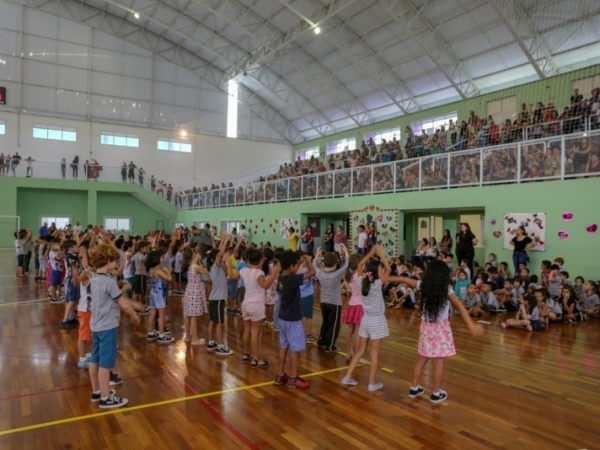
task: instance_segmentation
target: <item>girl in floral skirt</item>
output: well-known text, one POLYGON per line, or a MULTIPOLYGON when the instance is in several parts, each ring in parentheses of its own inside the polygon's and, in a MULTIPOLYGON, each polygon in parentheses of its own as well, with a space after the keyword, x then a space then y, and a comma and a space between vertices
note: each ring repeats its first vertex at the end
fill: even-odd
POLYGON ((186 335, 185 342, 190 342, 194 346, 204 345, 205 340, 198 338, 197 322, 198 318, 208 312, 206 300, 205 286, 202 280, 202 275, 208 276, 209 274, 206 268, 202 265, 200 253, 194 250, 185 249, 182 265, 182 271, 187 273, 187 283, 183 299, 184 324, 186 335))
POLYGON ((433 380, 433 389, 430 399, 431 403, 438 403, 444 401, 448 396, 447 392, 441 390, 444 358, 456 354, 449 318, 450 305, 459 312, 473 336, 478 336, 484 333, 483 326, 474 322, 470 319, 469 314, 455 294, 451 286, 451 276, 450 271, 446 263, 440 260, 435 260, 429 263, 422 280, 417 281, 407 277, 400 277, 402 282, 414 289, 420 290, 422 302, 422 318, 418 346, 418 352, 419 356, 414 368, 412 384, 408 396, 412 399, 423 395, 425 390, 419 383, 423 370, 429 359, 433 360, 434 369, 433 380))
MULTIPOLYGON (((342 316, 342 323, 347 325, 346 342, 347 347, 346 354, 346 359, 351 360, 353 356, 358 350, 358 329, 364 313, 362 303, 361 287, 358 281, 357 269, 363 255, 354 254, 350 256, 348 266, 344 278, 350 289, 350 297, 348 305, 342 316)), ((365 363, 365 361, 359 361, 360 364, 365 363)))

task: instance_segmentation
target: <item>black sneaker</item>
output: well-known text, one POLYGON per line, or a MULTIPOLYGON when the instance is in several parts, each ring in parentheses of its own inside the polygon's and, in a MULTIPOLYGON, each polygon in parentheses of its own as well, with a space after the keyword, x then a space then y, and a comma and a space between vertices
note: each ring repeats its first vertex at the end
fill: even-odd
POLYGON ((126 405, 128 403, 128 399, 118 397, 111 393, 106 400, 99 399, 99 406, 101 409, 105 409, 116 408, 126 405))
MULTIPOLYGON (((164 327, 164 329, 163 334, 168 335, 172 334, 170 328, 166 327, 164 327)), ((155 327, 154 331, 157 333, 159 333, 159 328, 157 327, 155 327)))
POLYGON ((152 342, 158 339, 159 337, 159 335, 157 331, 152 331, 154 332, 147 333, 146 338, 147 342, 152 342))
MULTIPOLYGON (((91 397, 91 401, 94 402, 99 402, 101 399, 101 394, 92 392, 91 397)), ((113 395, 117 392, 115 390, 111 389, 108 396, 113 395)))
POLYGON ((161 337, 159 336, 157 340, 155 341, 159 344, 169 344, 174 342, 176 340, 171 336, 167 336, 165 335, 161 337))
POLYGON ((339 348, 338 348, 334 346, 333 347, 327 348, 325 350, 326 353, 335 353, 339 351, 339 348))
POLYGON ((436 404, 434 403, 439 403, 444 401, 446 400, 448 396, 447 392, 440 389, 438 394, 437 395, 433 393, 431 394, 430 398, 430 402, 436 404))
POLYGON ((425 390, 422 386, 418 385, 416 389, 411 388, 408 394, 409 398, 416 398, 423 395, 425 390))
POLYGON ((77 328, 77 324, 67 321, 62 321, 60 325, 60 328, 63 329, 72 329, 77 328))
POLYGON ((65 301, 59 298, 50 298, 50 303, 53 304, 61 304, 65 301))
POLYGON ((115 374, 111 374, 110 378, 109 383, 110 386, 114 386, 122 384, 123 380, 123 379, 119 377, 115 374))
POLYGON ((218 346, 216 342, 212 341, 214 342, 209 342, 207 345, 207 350, 210 351, 214 351, 216 350, 218 346))
POLYGON ((233 351, 231 350, 227 347, 219 346, 221 347, 217 347, 216 352, 215 352, 217 356, 228 356, 233 354, 233 351))

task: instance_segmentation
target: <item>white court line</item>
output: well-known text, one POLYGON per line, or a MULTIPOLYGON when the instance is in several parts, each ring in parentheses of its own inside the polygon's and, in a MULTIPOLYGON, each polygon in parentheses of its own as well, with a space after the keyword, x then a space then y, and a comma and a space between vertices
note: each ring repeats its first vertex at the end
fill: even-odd
POLYGON ((0 307, 19 306, 25 306, 33 304, 42 302, 47 301, 49 300, 49 296, 44 298, 36 299, 23 301, 8 303, 0 304, 0 307))

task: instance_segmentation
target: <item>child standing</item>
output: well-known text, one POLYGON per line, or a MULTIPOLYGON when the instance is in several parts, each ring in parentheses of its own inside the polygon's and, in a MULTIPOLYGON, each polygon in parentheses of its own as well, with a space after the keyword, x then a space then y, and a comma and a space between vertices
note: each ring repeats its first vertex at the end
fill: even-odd
POLYGON ((312 278, 316 273, 309 256, 305 254, 301 259, 295 251, 287 250, 280 257, 281 275, 278 280, 277 291, 280 297, 280 308, 278 319, 280 330, 279 340, 280 346, 278 357, 278 370, 274 385, 279 386, 285 384, 289 388, 293 389, 310 387, 310 382, 301 379, 298 375, 298 366, 299 352, 304 350, 306 346, 304 330, 301 322, 300 286, 304 280, 312 278), (303 275, 297 274, 298 267, 300 259, 306 264, 308 269, 303 275), (290 377, 285 372, 285 365, 288 351, 290 351, 290 377))
POLYGON ((118 250, 110 245, 103 243, 93 248, 90 255, 90 264, 96 269, 96 273, 91 280, 91 313, 90 326, 92 333, 92 354, 90 360, 89 369, 92 386, 91 402, 99 402, 99 408, 117 408, 128 403, 128 399, 115 396, 115 391, 110 390, 110 371, 116 365, 118 328, 121 309, 128 314, 135 325, 139 324, 140 318, 135 312, 133 304, 119 289, 115 280, 108 273, 115 269, 119 254, 118 250))
POLYGON ((49 295, 51 304, 58 304, 63 302, 63 300, 59 298, 60 294, 60 288, 63 266, 64 255, 60 247, 60 243, 54 240, 50 245, 50 250, 48 260, 51 268, 50 273, 49 295))
POLYGON ((150 308, 145 304, 146 284, 147 284, 146 273, 145 259, 150 247, 150 243, 147 241, 140 241, 138 244, 137 251, 133 257, 134 275, 134 291, 136 296, 136 300, 141 304, 144 305, 140 313, 146 314, 150 314, 150 308))
MULTIPOLYGON (((266 290, 265 297, 265 312, 266 318, 265 322, 269 327, 274 327, 274 308, 277 298, 277 293, 276 291, 277 283, 272 283, 270 287, 266 290)), ((265 248, 263 251, 264 260, 262 265, 262 269, 266 277, 271 276, 274 270, 274 251, 270 248, 265 248)))
POLYGON ((478 336, 484 333, 483 326, 474 322, 470 319, 469 314, 452 290, 450 274, 446 264, 441 261, 432 261, 428 266, 421 281, 417 281, 407 278, 401 277, 403 282, 416 289, 420 289, 422 301, 422 319, 420 327, 418 350, 419 356, 414 368, 412 383, 408 395, 411 399, 422 396, 425 390, 419 383, 424 367, 431 358, 434 366, 433 389, 430 399, 430 403, 438 403, 447 399, 448 395, 446 391, 441 390, 444 358, 456 354, 450 324, 448 320, 450 305, 459 311, 473 336, 478 336))
POLYGON ((208 275, 208 271, 202 266, 200 253, 195 250, 186 250, 182 264, 182 270, 187 273, 187 283, 183 299, 184 324, 186 335, 185 342, 191 342, 192 346, 205 345, 205 340, 198 338, 197 322, 199 317, 207 313, 206 296, 203 282, 201 277, 202 273, 208 275))
POLYGON ((337 254, 332 252, 326 253, 324 257, 321 257, 321 248, 318 249, 314 264, 316 275, 321 287, 321 300, 322 324, 317 344, 328 352, 332 353, 339 351, 335 344, 339 334, 341 314, 341 282, 347 267, 349 255, 346 246, 342 244, 340 247, 343 263, 339 267, 339 258, 337 254), (323 268, 318 267, 322 259, 323 263, 323 268))
POLYGON ((66 306, 63 319, 59 328, 68 329, 77 328, 77 320, 71 317, 76 308, 80 295, 79 284, 79 274, 81 270, 81 265, 78 254, 78 246, 76 241, 68 239, 62 245, 63 249, 66 253, 64 257, 66 273, 64 281, 66 306))
POLYGON ((227 289, 226 268, 223 261, 227 246, 227 233, 222 231, 219 249, 211 249, 206 252, 206 259, 212 285, 209 295, 209 307, 210 321, 208 331, 208 338, 207 351, 215 351, 216 356, 228 356, 233 354, 233 351, 228 348, 224 343, 223 336, 223 332, 225 316, 225 303, 227 296, 227 289), (212 339, 216 335, 216 341, 212 339))
POLYGON ((342 323, 347 325, 346 342, 347 347, 346 354, 346 359, 351 360, 354 354, 358 353, 359 345, 359 339, 358 328, 364 313, 362 305, 361 289, 358 280, 358 276, 357 269, 362 259, 361 255, 356 254, 349 257, 348 267, 344 276, 346 281, 349 285, 351 294, 348 305, 343 314, 342 319, 342 323))
MULTIPOLYGON (((312 334, 312 323, 314 304, 314 294, 313 279, 304 279, 304 282, 301 284, 300 289, 301 300, 300 300, 302 320, 304 328, 306 343, 315 344, 317 341, 312 334)), ((297 274, 301 275, 307 272, 308 268, 301 262, 297 274)), ((300 251, 300 255, 304 255, 304 251, 300 251)))
POLYGON ((89 365, 91 357, 91 353, 87 353, 92 341, 92 335, 90 327, 91 311, 91 295, 90 272, 84 270, 79 276, 79 292, 80 294, 77 308, 79 324, 78 350, 79 354, 78 369, 87 369, 89 365))
POLYGON ((165 329, 165 310, 166 306, 165 291, 163 280, 170 282, 172 279, 170 271, 161 267, 162 261, 162 257, 158 251, 151 251, 146 255, 145 262, 146 269, 150 277, 151 290, 149 297, 149 302, 151 311, 147 321, 147 334, 146 338, 147 342, 151 342, 156 341, 160 344, 168 344, 174 342, 175 339, 165 329), (156 317, 158 313, 158 333, 154 328, 156 317))
MULTIPOLYGON (((358 276, 358 282, 361 287, 361 298, 364 314, 361 320, 359 330, 359 349, 353 356, 347 372, 342 380, 342 384, 352 386, 358 385, 358 381, 352 379, 353 372, 366 350, 367 344, 371 341, 370 358, 371 356, 368 391, 380 390, 383 386, 382 382, 375 383, 375 376, 378 369, 378 355, 383 339, 389 335, 388 325, 385 316, 385 304, 382 291, 383 284, 390 282, 401 283, 403 277, 394 276, 390 275, 391 270, 382 246, 377 245, 372 247, 368 254, 359 262, 357 270, 358 276), (375 255, 379 256, 380 260, 372 259, 375 255)), ((439 261, 446 267, 446 263, 439 261)))
POLYGON ((242 304, 242 316, 244 321, 243 346, 244 347, 242 361, 245 362, 252 360, 251 368, 265 368, 269 366, 269 362, 265 359, 260 359, 260 334, 265 316, 265 292, 273 283, 279 275, 279 267, 276 265, 272 274, 267 279, 261 268, 263 260, 263 255, 260 250, 252 248, 248 248, 245 253, 245 258, 250 266, 241 269, 235 276, 232 272, 232 268, 228 265, 228 274, 230 279, 243 279, 246 290, 244 301, 242 304))

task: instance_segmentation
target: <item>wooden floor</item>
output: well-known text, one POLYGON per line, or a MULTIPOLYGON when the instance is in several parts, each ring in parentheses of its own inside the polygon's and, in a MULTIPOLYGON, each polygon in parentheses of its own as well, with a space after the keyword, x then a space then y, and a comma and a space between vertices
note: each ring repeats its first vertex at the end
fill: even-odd
MULTIPOLYGON (((91 391, 87 372, 77 370, 76 331, 59 330, 58 324, 65 306, 48 304, 45 287, 14 277, 12 252, 0 252, 0 449, 201 449, 337 448, 456 449, 498 448, 507 449, 563 449, 600 448, 598 426, 600 414, 600 320, 574 326, 556 325, 541 333, 502 329, 494 316, 483 337, 471 339, 459 317, 452 320, 458 355, 446 360, 443 388, 450 394, 447 402, 433 406, 426 397, 413 401, 406 396, 416 355, 419 320, 412 311, 395 311, 388 316, 391 335, 383 344, 378 377, 385 385, 382 391, 369 393, 366 388, 368 366, 357 369, 356 376, 362 384, 351 389, 340 384, 346 365, 344 354, 328 354, 311 345, 301 358, 301 372, 313 385, 305 391, 273 386, 278 338, 269 328, 263 334, 264 354, 274 364, 268 369, 253 369, 240 361, 242 319, 228 316, 227 341, 236 354, 221 359, 201 348, 189 348, 182 340, 179 299, 172 297, 169 314, 175 318, 174 334, 178 341, 169 347, 146 343, 141 326, 135 329, 124 319, 121 325, 117 372, 125 379, 117 394, 130 398, 128 407, 102 412, 89 398, 91 391)), ((431 379, 427 368, 424 384, 430 394, 431 379)), ((200 332, 205 337, 207 322, 203 319, 200 332)), ((321 316, 315 308, 315 331, 321 316)), ((344 328, 338 344, 344 349, 344 328)))

